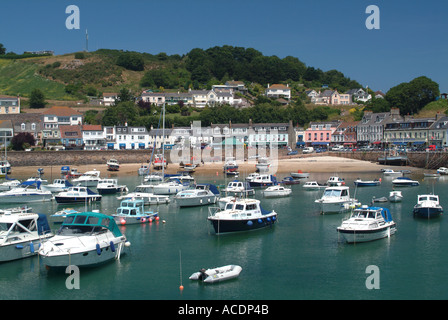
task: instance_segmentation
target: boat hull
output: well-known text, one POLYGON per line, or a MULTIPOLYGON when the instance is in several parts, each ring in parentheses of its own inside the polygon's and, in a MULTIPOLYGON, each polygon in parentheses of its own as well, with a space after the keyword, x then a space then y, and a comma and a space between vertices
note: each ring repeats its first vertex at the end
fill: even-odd
POLYGON ((139 224, 152 223, 155 219, 155 215, 145 215, 143 216, 133 217, 122 215, 113 215, 114 219, 118 226, 119 225, 132 225, 139 224))
POLYGON ((35 256, 37 253, 40 243, 45 240, 45 238, 41 239, 22 241, 0 246, 0 262, 4 262, 22 259, 25 258, 35 256))
POLYGON ((346 212, 350 210, 352 203, 351 201, 341 201, 339 202, 321 202, 319 203, 320 207, 320 210, 322 214, 334 214, 346 212))
POLYGON ((413 209, 413 213, 414 217, 423 218, 427 219, 439 217, 443 212, 443 209, 440 207, 418 207, 420 208, 415 208, 413 209))
POLYGON ((101 201, 102 196, 83 197, 67 197, 55 196, 55 199, 57 203, 77 203, 92 202, 101 201))
POLYGON ((214 217, 209 217, 208 219, 211 223, 214 229, 216 234, 219 234, 237 232, 250 231, 274 226, 277 220, 277 213, 271 213, 259 218, 245 219, 221 219, 214 217))
POLYGON ((187 207, 200 206, 212 204, 215 204, 217 200, 217 196, 204 196, 202 197, 181 198, 175 198, 177 203, 181 207, 187 207))
POLYGON ((23 203, 40 202, 51 201, 53 197, 50 192, 50 194, 47 194, 43 195, 39 194, 33 195, 34 194, 19 195, 15 195, 1 196, 0 199, 0 203, 23 203))
POLYGON ((113 194, 120 193, 124 191, 124 188, 122 187, 115 187, 113 188, 97 188, 98 193, 102 195, 113 194))
POLYGON ((395 222, 391 224, 377 229, 363 230, 343 229, 339 227, 337 229, 340 234, 341 234, 348 243, 352 243, 367 242, 385 238, 393 235, 396 231, 396 227, 395 222))

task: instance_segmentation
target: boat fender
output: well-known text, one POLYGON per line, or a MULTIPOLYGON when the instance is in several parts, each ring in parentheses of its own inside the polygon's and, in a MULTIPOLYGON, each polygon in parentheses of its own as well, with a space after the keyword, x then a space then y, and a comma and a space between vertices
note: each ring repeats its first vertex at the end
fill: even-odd
POLYGON ((253 222, 249 220, 247 223, 248 226, 252 226, 253 224, 253 222))
POLYGON ((264 221, 262 219, 258 219, 258 223, 260 224, 264 221))
POLYGON ((271 222, 271 218, 268 217, 266 220, 269 222, 271 222))
POLYGON ((16 245, 16 247, 15 245, 16 249, 23 249, 23 246, 21 245, 16 245))
POLYGON ((200 202, 201 205, 203 202, 203 200, 201 198, 199 202, 200 202))
POLYGON ((110 247, 112 252, 115 252, 115 246, 113 242, 114 241, 110 241, 110 247))
POLYGON ((33 253, 35 252, 34 247, 34 246, 33 242, 30 242, 30 252, 33 253))
POLYGON ((141 218, 140 220, 143 224, 146 220, 145 218, 141 218))
POLYGON ((98 255, 101 255, 101 249, 99 244, 97 242, 96 246, 96 250, 98 255))

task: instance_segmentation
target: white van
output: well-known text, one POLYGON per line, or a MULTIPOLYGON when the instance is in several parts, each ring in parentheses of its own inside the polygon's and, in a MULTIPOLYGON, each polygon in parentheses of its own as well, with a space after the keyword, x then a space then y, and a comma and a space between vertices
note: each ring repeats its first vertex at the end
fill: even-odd
POLYGON ((312 147, 305 147, 303 150, 304 155, 306 153, 312 153, 314 152, 314 148, 312 147))

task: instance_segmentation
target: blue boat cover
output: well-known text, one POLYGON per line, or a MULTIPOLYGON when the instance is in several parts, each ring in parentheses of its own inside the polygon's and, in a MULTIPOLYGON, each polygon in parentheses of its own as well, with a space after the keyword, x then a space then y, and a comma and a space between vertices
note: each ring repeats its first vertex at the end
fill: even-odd
POLYGON ((389 210, 389 209, 381 207, 369 207, 369 209, 376 210, 381 210, 381 213, 383 217, 386 222, 390 222, 393 221, 392 218, 391 214, 389 210))
POLYGON ((48 217, 44 214, 38 213, 37 226, 38 230, 38 234, 41 235, 51 232, 51 231, 47 218, 48 217))

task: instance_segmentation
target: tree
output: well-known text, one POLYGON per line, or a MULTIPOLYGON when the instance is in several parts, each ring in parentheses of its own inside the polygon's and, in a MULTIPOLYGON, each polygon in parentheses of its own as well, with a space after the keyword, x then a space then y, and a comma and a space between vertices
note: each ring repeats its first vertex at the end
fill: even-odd
POLYGON ((44 108, 46 104, 44 94, 40 89, 36 88, 34 89, 33 89, 30 96, 29 103, 31 108, 44 108))
POLYGON ((124 52, 118 56, 116 64, 125 68, 129 70, 138 71, 143 71, 144 69, 144 61, 141 55, 135 52, 124 52))
POLYGON ((402 83, 390 89, 386 95, 386 99, 392 107, 396 107, 399 108, 402 115, 417 113, 427 104, 435 100, 440 95, 439 86, 438 84, 425 76, 421 76, 412 80, 408 83, 402 83))
POLYGON ((0 43, 0 55, 5 55, 6 51, 6 48, 4 48, 3 44, 0 43))
POLYGON ((34 137, 31 133, 25 132, 21 132, 13 137, 11 140, 12 149, 17 151, 24 150, 26 145, 34 146, 36 141, 34 137))

